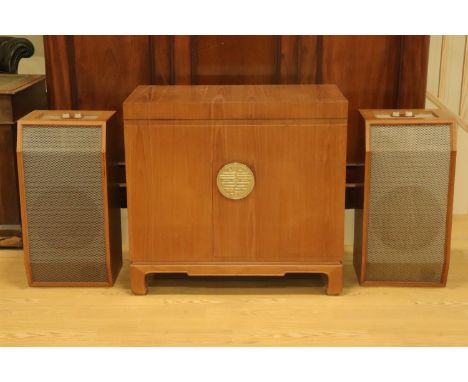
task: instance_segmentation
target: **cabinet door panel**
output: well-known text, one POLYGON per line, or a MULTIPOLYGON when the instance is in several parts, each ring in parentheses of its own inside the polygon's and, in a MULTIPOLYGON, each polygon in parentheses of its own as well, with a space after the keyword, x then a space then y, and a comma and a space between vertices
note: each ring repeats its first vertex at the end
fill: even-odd
POLYGON ((217 126, 215 132, 215 151, 213 161, 213 179, 221 167, 228 162, 237 161, 248 165, 255 174, 255 188, 249 196, 240 200, 230 200, 221 195, 213 182, 214 257, 237 261, 339 261, 343 251, 343 232, 345 177, 346 124, 296 124, 286 121, 278 124, 246 123, 235 126, 217 126))
POLYGON ((158 261, 197 261, 210 260, 212 256, 212 189, 211 185, 212 175, 212 130, 209 125, 148 122, 126 122, 125 133, 128 191, 130 254, 133 262, 158 261))

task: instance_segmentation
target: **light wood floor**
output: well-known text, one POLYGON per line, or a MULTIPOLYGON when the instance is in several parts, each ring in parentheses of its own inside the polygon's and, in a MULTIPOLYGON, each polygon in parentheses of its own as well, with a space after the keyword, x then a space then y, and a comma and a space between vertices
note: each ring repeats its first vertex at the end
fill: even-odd
POLYGON ((363 287, 358 286, 351 264, 351 248, 347 249, 345 260, 345 289, 340 297, 325 296, 321 278, 215 279, 192 279, 176 277, 155 280, 147 296, 133 296, 129 289, 128 259, 114 288, 31 288, 27 286, 23 265, 21 251, 0 251, 0 346, 100 346, 142 346, 241 345, 290 346, 339 345, 344 346, 379 345, 468 345, 468 217, 455 217, 453 230, 452 259, 447 288, 409 288, 363 287))

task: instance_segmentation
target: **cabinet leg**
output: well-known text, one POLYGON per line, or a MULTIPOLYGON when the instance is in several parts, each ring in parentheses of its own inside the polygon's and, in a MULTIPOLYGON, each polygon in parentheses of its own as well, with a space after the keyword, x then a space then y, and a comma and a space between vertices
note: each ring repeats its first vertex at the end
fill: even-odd
POLYGON ((139 266, 131 265, 130 268, 131 288, 132 292, 136 295, 143 295, 147 294, 146 275, 147 274, 138 267, 139 266))
POLYGON ((338 265, 332 269, 327 273, 328 277, 328 281, 327 292, 328 295, 338 295, 342 292, 343 284, 343 269, 342 264, 338 265))

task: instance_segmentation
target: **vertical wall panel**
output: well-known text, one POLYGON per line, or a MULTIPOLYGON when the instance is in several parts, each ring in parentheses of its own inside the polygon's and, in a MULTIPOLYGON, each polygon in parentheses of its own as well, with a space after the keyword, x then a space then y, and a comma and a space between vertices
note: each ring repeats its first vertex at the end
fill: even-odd
POLYGON ((173 83, 172 72, 172 66, 173 46, 174 38, 171 36, 150 36, 151 51, 152 75, 152 83, 157 84, 169 84, 173 83))
POLYGON ((362 162, 364 158, 364 131, 359 127, 358 108, 390 108, 396 106, 398 94, 401 38, 400 36, 323 36, 322 76, 321 82, 337 84, 349 102, 348 138, 347 157, 348 162, 362 162))
POLYGON ((452 111, 458 115, 460 108, 461 90, 463 67, 465 46, 466 42, 466 36, 444 36, 442 42, 441 61, 439 83, 439 92, 438 96, 443 103, 452 111))
MULTIPOLYGON (((276 36, 195 36, 194 41, 193 51, 194 61, 194 82, 198 84, 260 84, 277 83, 280 65, 278 61, 280 55, 278 50, 280 37, 276 36)), ((288 73, 292 70, 289 61, 288 63, 288 73)), ((288 62, 290 55, 288 54, 288 62)))
POLYGON ((298 36, 281 36, 279 41, 280 45, 280 57, 279 66, 280 66, 278 83, 289 84, 298 83, 298 43, 299 39, 298 36))
POLYGON ((431 42, 427 90, 428 94, 427 107, 446 108, 457 120, 459 127, 457 131, 457 162, 455 180, 454 201, 453 214, 468 214, 468 174, 466 170, 468 161, 468 115, 467 106, 468 80, 468 59, 467 36, 431 36, 431 42))
MULTIPOLYGON (((138 85, 151 83, 150 54, 149 49, 150 45, 148 36, 73 36, 73 59, 72 79, 74 79, 75 99, 77 108, 86 109, 117 110, 118 127, 122 128, 122 103, 138 85)), ((118 148, 119 157, 123 157, 123 146, 118 148)))
POLYGON ((430 41, 428 67, 427 90, 431 92, 434 95, 438 96, 439 78, 440 64, 441 58, 442 40, 442 36, 431 36, 430 41))
POLYGON ((70 77, 70 64, 69 56, 70 50, 68 46, 69 38, 66 36, 45 36, 44 41, 44 45, 46 65, 48 97, 50 107, 57 109, 70 109, 73 107, 72 92, 71 87, 72 81, 70 77))
POLYGON ((464 60, 463 71, 463 76, 461 93, 460 112, 461 117, 468 125, 468 37, 466 37, 465 44, 464 60))
POLYGON ((173 83, 178 84, 191 84, 193 79, 192 67, 196 64, 192 60, 192 36, 174 36, 174 40, 172 53, 173 71, 174 75, 173 83))
POLYGON ((317 82, 317 73, 318 63, 321 62, 321 58, 318 54, 322 52, 319 49, 323 37, 317 36, 299 36, 298 45, 298 82, 303 83, 312 84, 317 82))
POLYGON ((399 108, 416 108, 420 107, 424 104, 426 96, 427 70, 429 47, 429 40, 428 36, 401 36, 400 53, 400 64, 398 84, 398 99, 395 105, 399 108))
POLYGON ((149 36, 73 36, 74 50, 74 75, 76 83, 76 99, 81 108, 93 108, 97 106, 107 109, 111 108, 120 109, 122 101, 132 92, 137 85, 150 83, 151 78, 150 65, 149 36))

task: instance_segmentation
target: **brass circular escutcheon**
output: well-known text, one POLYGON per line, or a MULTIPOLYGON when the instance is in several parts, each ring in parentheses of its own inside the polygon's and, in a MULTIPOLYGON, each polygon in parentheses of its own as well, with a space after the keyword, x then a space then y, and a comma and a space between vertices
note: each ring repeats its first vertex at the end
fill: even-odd
POLYGON ((253 190, 255 183, 255 178, 251 169, 245 164, 237 162, 232 162, 223 166, 219 171, 217 175, 217 185, 218 189, 222 195, 229 199, 236 200, 242 199, 248 196, 253 190))

